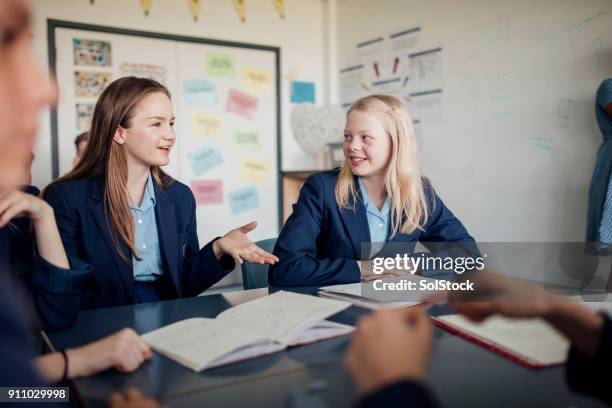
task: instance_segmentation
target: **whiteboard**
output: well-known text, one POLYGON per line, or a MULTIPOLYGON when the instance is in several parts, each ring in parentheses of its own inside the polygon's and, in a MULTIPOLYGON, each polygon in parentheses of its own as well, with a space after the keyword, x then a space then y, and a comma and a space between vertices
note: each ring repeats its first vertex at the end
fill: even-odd
POLYGON ((351 100, 362 92, 341 81, 358 70, 341 71, 361 64, 356 45, 373 38, 388 38, 395 33, 416 28, 414 45, 406 54, 406 62, 409 54, 441 48, 441 103, 422 116, 417 132, 423 169, 446 204, 466 225, 471 234, 479 241, 561 242, 584 241, 589 187, 597 150, 603 141, 595 120, 595 91, 604 78, 612 76, 612 2, 608 0, 554 0, 503 2, 480 0, 439 0, 435 5, 417 0, 387 1, 384 8, 367 0, 339 3, 338 15, 339 61, 340 96, 348 95, 351 100), (385 23, 369 24, 374 14, 376 21, 385 23))
POLYGON ((52 21, 50 27, 51 68, 55 67, 60 96, 56 112, 52 112, 52 129, 56 150, 53 167, 62 175, 71 169, 75 152, 74 137, 82 131, 84 116, 77 113, 86 104, 94 104, 98 96, 92 95, 101 87, 76 79, 77 71, 80 78, 102 78, 109 74, 113 80, 131 74, 151 77, 162 81, 171 92, 175 116, 176 143, 170 157, 170 164, 163 169, 175 178, 190 187, 196 196, 198 235, 201 245, 232 229, 256 219, 259 227, 249 235, 254 241, 278 236, 280 187, 279 178, 279 103, 278 48, 201 39, 52 21), (89 48, 100 51, 82 57, 83 46, 89 41, 110 45, 110 53, 103 52, 105 46, 89 48), (92 57, 103 54, 93 65, 85 65, 92 57), (218 60, 229 65, 220 67, 218 60))

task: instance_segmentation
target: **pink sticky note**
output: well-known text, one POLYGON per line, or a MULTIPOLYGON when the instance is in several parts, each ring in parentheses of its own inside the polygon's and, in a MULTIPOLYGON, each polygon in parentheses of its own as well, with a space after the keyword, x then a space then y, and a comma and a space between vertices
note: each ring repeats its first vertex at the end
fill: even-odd
POLYGON ((230 88, 228 95, 226 107, 226 110, 231 113, 251 119, 253 119, 257 108, 258 100, 257 98, 242 92, 230 88))
POLYGON ((191 188, 194 194, 196 202, 196 205, 219 204, 223 202, 223 185, 222 180, 202 180, 198 181, 191 181, 191 188))

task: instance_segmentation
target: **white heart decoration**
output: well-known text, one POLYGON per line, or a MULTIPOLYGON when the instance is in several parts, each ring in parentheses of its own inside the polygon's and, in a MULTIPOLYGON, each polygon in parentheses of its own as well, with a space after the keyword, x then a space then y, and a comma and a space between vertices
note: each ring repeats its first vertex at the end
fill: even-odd
POLYGON ((317 155, 325 148, 328 143, 341 143, 343 139, 343 131, 345 124, 345 110, 338 106, 324 106, 318 107, 310 103, 302 103, 295 106, 291 112, 290 121, 293 135, 302 148, 311 154, 317 155))

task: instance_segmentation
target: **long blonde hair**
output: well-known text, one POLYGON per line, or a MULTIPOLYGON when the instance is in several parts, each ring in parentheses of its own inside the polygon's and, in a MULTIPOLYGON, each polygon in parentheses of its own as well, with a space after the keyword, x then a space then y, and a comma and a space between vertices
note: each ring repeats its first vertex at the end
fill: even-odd
MULTIPOLYGON (((411 233, 418 229, 422 230, 429 216, 428 202, 424 187, 428 181, 422 177, 418 155, 418 150, 412 120, 403 105, 397 98, 387 95, 371 95, 359 99, 351 106, 347 113, 347 119, 352 111, 367 112, 383 112, 385 117, 383 125, 392 142, 392 150, 391 157, 387 165, 384 181, 385 187, 391 203, 391 237, 400 232, 404 234, 411 233)), ((358 196, 354 175, 349 163, 346 159, 341 167, 335 191, 336 203, 342 208, 353 208, 350 203, 356 203, 358 196)))

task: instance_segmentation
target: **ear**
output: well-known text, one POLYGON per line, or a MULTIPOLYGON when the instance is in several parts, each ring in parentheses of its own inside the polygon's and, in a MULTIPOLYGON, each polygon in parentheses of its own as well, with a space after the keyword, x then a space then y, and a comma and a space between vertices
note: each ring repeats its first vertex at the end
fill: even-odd
POLYGON ((113 136, 113 140, 119 144, 121 145, 125 144, 126 141, 124 129, 122 127, 118 127, 115 132, 113 136))

